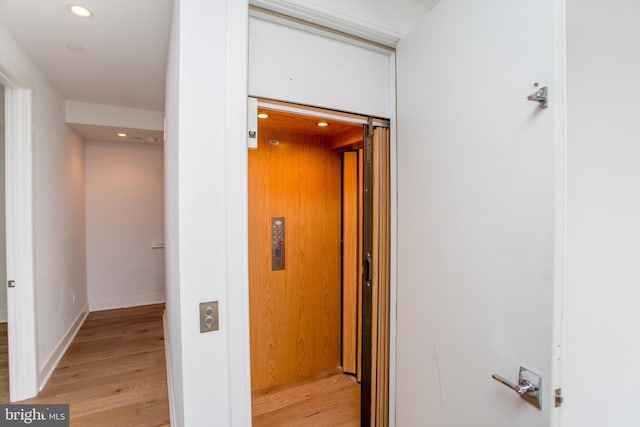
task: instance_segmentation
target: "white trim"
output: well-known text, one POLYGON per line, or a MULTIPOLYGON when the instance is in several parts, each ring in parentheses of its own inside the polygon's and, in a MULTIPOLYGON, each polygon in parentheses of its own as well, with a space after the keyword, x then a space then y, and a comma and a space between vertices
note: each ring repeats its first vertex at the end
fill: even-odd
MULTIPOLYGON (((552 329, 552 355, 550 388, 549 393, 553 395, 555 388, 562 388, 562 356, 564 313, 564 293, 566 278, 565 268, 566 264, 567 218, 567 131, 566 124, 567 120, 566 99, 566 7, 565 0, 554 0, 554 84, 551 94, 554 111, 554 187, 554 271, 553 294, 552 329)), ((558 427, 562 425, 560 408, 551 408, 551 427, 558 427)))
POLYGON ((247 128, 248 66, 248 5, 246 1, 226 0, 226 47, 225 51, 226 77, 225 133, 226 143, 224 152, 226 169, 225 174, 225 193, 224 206, 226 230, 225 235, 227 309, 222 311, 225 318, 221 319, 221 325, 227 325, 229 425, 238 426, 250 426, 252 422, 252 415, 250 355, 248 255, 248 152, 246 144, 247 128))
POLYGON ((174 380, 172 370, 172 365, 173 367, 171 352, 170 350, 171 346, 169 330, 167 323, 166 309, 163 314, 163 330, 164 342, 167 376, 167 383, 170 418, 170 426, 178 426, 175 409, 174 380))
POLYGON ((5 309, 1 310, 0 311, 0 323, 6 323, 8 319, 7 314, 7 310, 3 310, 5 309))
POLYGON ((390 56, 389 66, 390 86, 390 110, 392 114, 390 125, 390 284, 389 343, 389 406, 388 410, 389 422, 389 427, 395 427, 396 405, 396 347, 397 325, 397 249, 398 245, 397 236, 398 187, 397 184, 397 131, 396 108, 396 57, 394 52, 390 56))
POLYGON ((89 305, 91 311, 107 310, 111 309, 124 308, 138 306, 161 303, 165 303, 165 292, 141 295, 107 297, 95 299, 90 298, 89 305))
POLYGON ((402 37, 402 34, 396 32, 355 18, 345 16, 329 9, 323 8, 301 0, 248 0, 251 5, 276 12, 347 34, 348 34, 393 48, 402 37))
POLYGON ((253 97, 248 97, 247 108, 247 145, 248 149, 257 149, 258 147, 259 130, 258 121, 258 99, 253 97))
POLYGON ((380 53, 387 54, 395 49, 389 46, 371 41, 352 35, 341 32, 322 26, 289 16, 273 11, 254 7, 249 10, 250 17, 277 24, 320 36, 380 53))
MULTIPOLYGON (((321 109, 324 111, 319 111, 319 107, 307 108, 303 106, 296 106, 293 104, 280 102, 276 103, 272 103, 264 100, 258 100, 258 107, 265 109, 302 115, 309 117, 320 118, 338 122, 367 125, 368 123, 369 116, 355 115, 348 112, 349 116, 332 113, 330 109, 321 109)), ((389 127, 389 124, 386 120, 373 118, 373 125, 379 127, 389 127)), ((395 63, 391 65, 395 68, 395 63)), ((392 57, 396 57, 394 53, 392 57)))
POLYGON ((16 286, 7 291, 10 394, 11 401, 17 401, 36 396, 38 389, 38 372, 34 285, 34 246, 33 213, 32 90, 18 88, 17 80, 10 80, 9 73, 5 71, 0 77, 4 77, 6 114, 6 156, 5 163, 6 179, 7 279, 15 281, 16 286))
POLYGON ((39 375, 39 391, 42 391, 64 355, 73 341, 89 313, 88 305, 85 305, 72 324, 65 335, 62 338, 44 365, 39 375))

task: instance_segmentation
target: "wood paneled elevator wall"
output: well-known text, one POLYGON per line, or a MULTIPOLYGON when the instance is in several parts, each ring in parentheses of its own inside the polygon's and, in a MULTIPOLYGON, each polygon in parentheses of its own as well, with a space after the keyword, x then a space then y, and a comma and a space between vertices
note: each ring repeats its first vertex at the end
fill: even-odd
POLYGON ((263 129, 259 133, 258 149, 249 151, 249 263, 252 389, 256 390, 297 380, 340 367, 341 361, 341 154, 330 149, 331 138, 304 134, 289 130, 263 129), (271 271, 271 219, 276 216, 286 218, 286 265, 284 270, 271 271))

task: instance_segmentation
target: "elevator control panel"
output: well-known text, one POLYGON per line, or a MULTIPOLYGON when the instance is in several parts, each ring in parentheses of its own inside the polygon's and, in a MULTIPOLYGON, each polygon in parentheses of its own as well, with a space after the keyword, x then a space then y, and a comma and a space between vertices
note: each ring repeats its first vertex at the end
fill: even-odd
POLYGON ((271 222, 272 240, 272 271, 283 270, 285 269, 285 217, 273 217, 271 222))

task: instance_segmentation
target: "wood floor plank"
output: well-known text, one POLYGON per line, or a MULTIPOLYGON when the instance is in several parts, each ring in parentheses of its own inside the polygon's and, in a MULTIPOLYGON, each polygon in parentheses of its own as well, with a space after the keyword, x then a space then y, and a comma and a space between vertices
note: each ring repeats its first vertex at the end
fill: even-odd
POLYGON ((281 408, 290 406, 321 395, 338 391, 346 387, 352 387, 351 382, 342 375, 333 375, 329 377, 321 380, 315 380, 309 383, 305 383, 264 395, 260 398, 255 400, 253 407, 253 412, 254 416, 273 411, 281 408))
POLYGON ((360 419, 360 386, 352 379, 338 372, 333 372, 328 375, 321 375, 295 383, 257 391, 253 393, 253 427, 308 426, 358 426, 360 419))
POLYGON ((139 353, 106 361, 102 360, 95 360, 76 365, 59 366, 52 376, 57 386, 65 386, 71 383, 84 380, 101 381, 103 377, 107 377, 118 374, 125 373, 135 373, 142 365, 146 368, 163 369, 165 361, 163 355, 155 352, 148 352, 144 353, 139 353))
MULTIPOLYGON (((169 426, 169 416, 162 315, 164 310, 164 303, 144 306, 90 313, 44 389, 37 397, 18 403, 69 403, 71 426, 134 426, 146 427, 169 426)), ((0 387, 0 402, 8 403, 8 386, 6 394, 0 387)), ((0 365, 0 377, 4 374, 3 369, 0 365)), ((6 343, 6 333, 1 337, 6 343)), ((0 352, 0 364, 4 356, 0 352)))
POLYGON ((8 363, 8 352, 7 329, 7 322, 3 323, 0 323, 0 402, 9 402, 9 386, 8 363))

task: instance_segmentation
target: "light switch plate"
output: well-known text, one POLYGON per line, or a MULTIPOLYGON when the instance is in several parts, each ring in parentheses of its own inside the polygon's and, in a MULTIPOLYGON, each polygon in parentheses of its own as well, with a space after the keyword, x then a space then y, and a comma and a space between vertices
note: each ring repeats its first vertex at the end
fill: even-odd
POLYGON ((200 332, 203 333, 208 332, 215 331, 219 330, 218 302, 218 301, 212 301, 200 303, 199 309, 200 315, 200 332))

